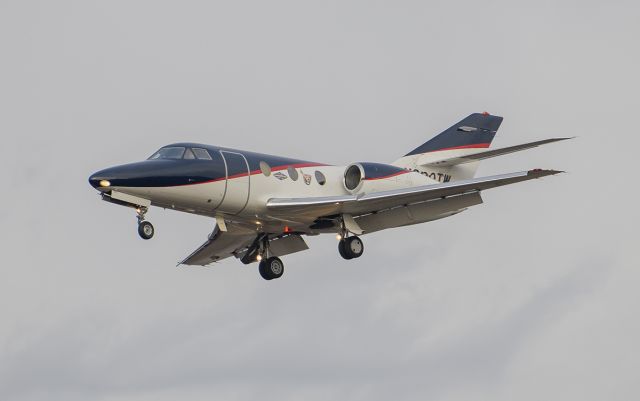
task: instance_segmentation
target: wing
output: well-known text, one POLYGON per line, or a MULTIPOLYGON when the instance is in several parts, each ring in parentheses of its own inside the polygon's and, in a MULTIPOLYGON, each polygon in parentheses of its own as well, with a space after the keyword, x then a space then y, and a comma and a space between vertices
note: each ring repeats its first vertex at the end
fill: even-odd
POLYGON ((475 192, 528 180, 561 173, 561 171, 536 169, 528 171, 458 181, 440 184, 422 186, 365 194, 307 198, 272 198, 267 203, 268 212, 275 216, 294 216, 301 220, 312 220, 318 217, 342 214, 357 216, 401 206, 423 202, 435 199, 475 192))
POLYGON ((309 249, 301 235, 295 233, 283 234, 273 234, 256 232, 255 228, 251 229, 235 223, 225 223, 225 232, 216 225, 208 240, 189 256, 177 265, 186 265, 205 266, 232 256, 240 259, 245 263, 250 263, 254 261, 262 239, 269 239, 269 254, 273 256, 281 256, 309 249))
POLYGON ((244 251, 254 243, 257 235, 255 230, 250 230, 240 226, 231 224, 226 224, 227 231, 222 231, 217 224, 213 231, 209 236, 207 241, 203 244, 189 256, 178 264, 204 266, 231 256, 235 256, 244 251))
POLYGON ((540 146, 546 144, 565 140, 573 138, 552 138, 549 139, 533 142, 502 148, 494 149, 457 157, 434 160, 423 164, 418 161, 419 165, 445 167, 461 164, 477 161, 503 155, 528 149, 540 146))

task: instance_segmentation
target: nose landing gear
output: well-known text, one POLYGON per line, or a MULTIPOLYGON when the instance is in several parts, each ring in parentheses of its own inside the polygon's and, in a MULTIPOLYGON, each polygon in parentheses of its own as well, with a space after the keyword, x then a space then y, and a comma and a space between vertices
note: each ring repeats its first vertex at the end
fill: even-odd
POLYGON ((152 224, 150 222, 146 221, 142 221, 142 222, 138 224, 138 232, 141 238, 147 240, 152 238, 154 234, 154 228, 152 224))
POLYGON ((147 240, 151 239, 154 235, 155 231, 153 225, 149 222, 144 220, 145 215, 148 210, 146 207, 141 207, 136 209, 138 222, 138 233, 141 238, 147 240))

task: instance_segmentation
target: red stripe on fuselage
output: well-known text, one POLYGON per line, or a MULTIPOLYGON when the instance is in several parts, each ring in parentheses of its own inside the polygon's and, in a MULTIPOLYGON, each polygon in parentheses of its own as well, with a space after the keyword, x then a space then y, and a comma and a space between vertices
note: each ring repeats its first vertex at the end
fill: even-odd
MULTIPOLYGON (((205 181, 194 183, 183 184, 177 186, 182 186, 197 185, 211 183, 225 180, 226 179, 232 179, 244 177, 252 175, 261 174, 261 170, 254 170, 248 173, 241 173, 233 175, 228 177, 224 177, 212 180, 205 181)), ((316 163, 300 163, 302 164, 297 164, 278 166, 270 169, 273 171, 279 171, 287 169, 288 167, 299 168, 312 167, 327 166, 326 164, 316 163)))
MULTIPOLYGON (((318 163, 303 163, 299 164, 289 165, 284 165, 271 168, 271 171, 278 171, 287 169, 289 167, 297 168, 316 167, 323 166, 327 166, 326 164, 318 163)), ((258 169, 257 172, 261 172, 258 169)))
POLYGON ((374 180, 378 180, 390 178, 400 175, 405 174, 411 172, 409 171, 400 171, 386 176, 370 178, 365 177, 365 181, 374 180))
POLYGON ((424 153, 429 153, 442 151, 453 150, 465 149, 480 148, 488 148, 490 145, 490 143, 481 143, 477 144, 472 144, 459 146, 440 149, 430 151, 424 153))

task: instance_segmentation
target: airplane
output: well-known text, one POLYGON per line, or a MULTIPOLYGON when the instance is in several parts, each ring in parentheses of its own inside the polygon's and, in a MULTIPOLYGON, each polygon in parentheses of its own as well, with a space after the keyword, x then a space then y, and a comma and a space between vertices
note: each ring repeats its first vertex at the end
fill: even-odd
POLYGON ((370 162, 356 162, 340 166, 194 143, 175 143, 161 148, 144 161, 107 168, 90 175, 89 182, 104 201, 136 209, 139 236, 146 240, 154 236, 155 229, 145 216, 152 206, 209 217, 215 220, 215 225, 206 242, 177 264, 187 266, 206 266, 232 256, 247 264, 257 262, 260 275, 267 280, 279 278, 285 273, 281 256, 309 249, 303 237, 329 233, 337 236, 339 254, 346 260, 362 257, 364 250, 362 235, 382 230, 427 222, 455 215, 482 202, 481 191, 488 189, 561 173, 557 170, 539 169, 475 178, 479 161, 571 138, 553 138, 496 149, 488 149, 504 118, 484 112, 472 114, 390 164, 370 162))

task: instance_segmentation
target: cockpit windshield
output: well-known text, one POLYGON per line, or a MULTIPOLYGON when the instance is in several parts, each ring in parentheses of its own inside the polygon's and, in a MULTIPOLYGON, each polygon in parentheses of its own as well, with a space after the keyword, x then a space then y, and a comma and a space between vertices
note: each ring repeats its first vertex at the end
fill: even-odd
POLYGON ((198 148, 190 148, 171 146, 173 147, 168 147, 162 148, 152 155, 148 160, 169 159, 188 159, 192 160, 196 159, 201 160, 213 160, 210 154, 206 149, 198 148))
POLYGON ((182 159, 185 149, 184 147, 166 147, 159 150, 150 157, 149 156, 148 160, 164 159, 182 159))

